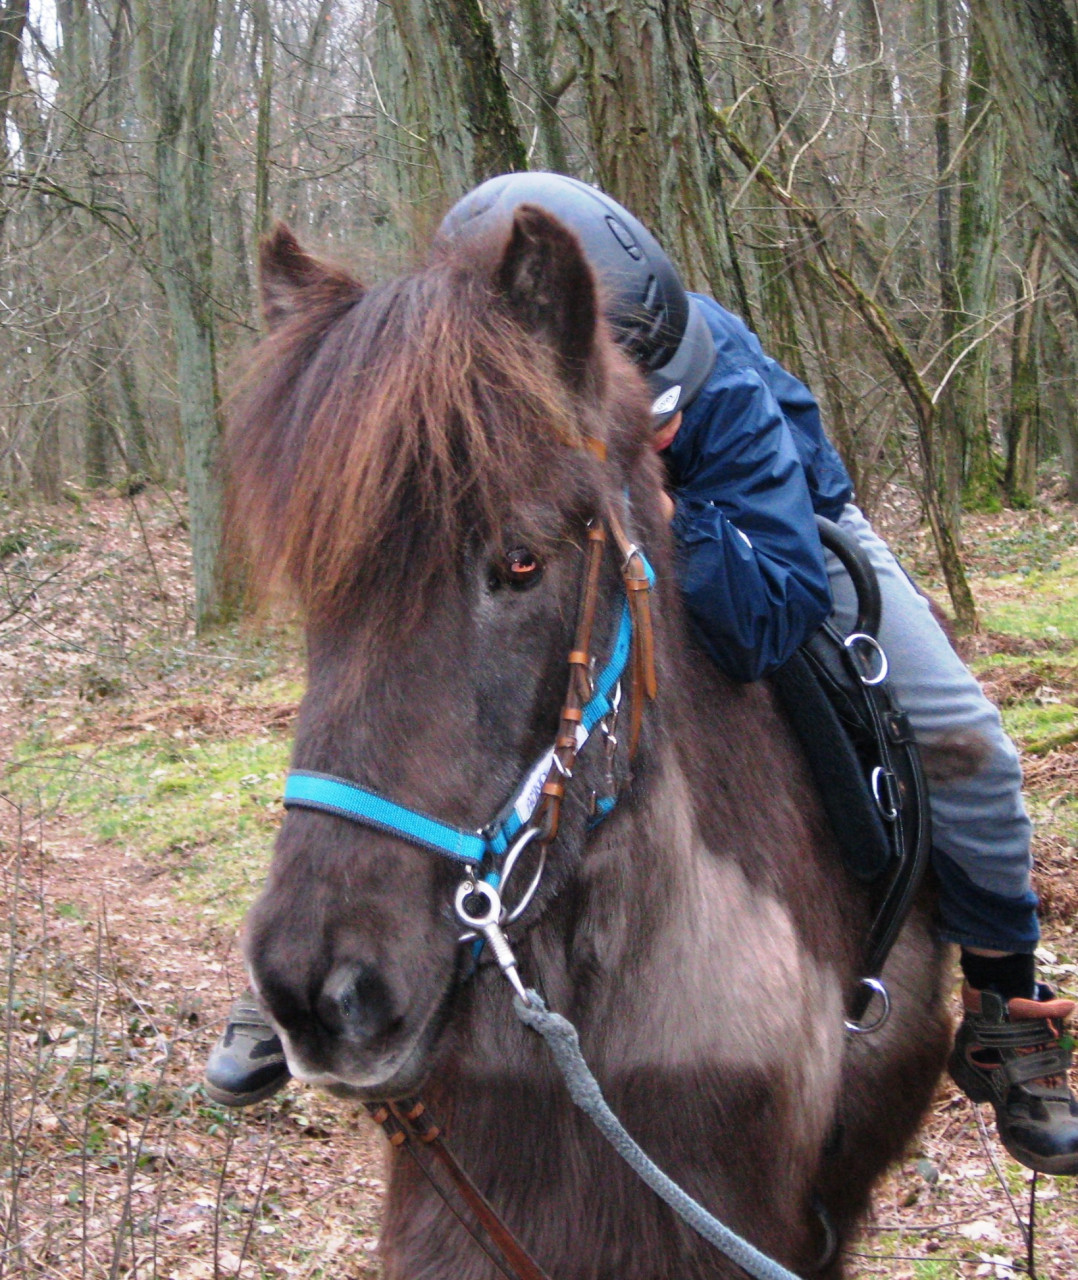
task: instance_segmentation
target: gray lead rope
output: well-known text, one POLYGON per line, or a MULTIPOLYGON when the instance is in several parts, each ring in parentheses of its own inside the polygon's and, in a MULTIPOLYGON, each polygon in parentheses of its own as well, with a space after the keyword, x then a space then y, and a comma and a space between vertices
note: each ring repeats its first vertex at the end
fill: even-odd
POLYGON ((640 1178, 694 1230, 757 1280, 801 1280, 795 1274, 761 1252, 717 1219, 662 1172, 630 1136, 607 1104, 581 1053, 577 1031, 567 1019, 549 1010, 540 996, 529 988, 526 1002, 516 995, 513 1008, 521 1021, 540 1034, 547 1044, 575 1102, 589 1117, 607 1140, 640 1178))

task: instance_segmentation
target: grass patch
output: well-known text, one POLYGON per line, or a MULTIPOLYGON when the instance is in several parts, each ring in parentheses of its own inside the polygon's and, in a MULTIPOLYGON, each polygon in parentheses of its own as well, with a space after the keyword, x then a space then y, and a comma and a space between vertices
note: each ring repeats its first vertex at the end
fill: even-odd
POLYGON ((1016 573, 992 573, 977 592, 983 623, 992 631, 1034 639, 1043 639, 1070 646, 1078 642, 1078 558, 1069 556, 1043 569, 1032 568, 1016 573))
POLYGON ((8 770, 5 789, 12 799, 30 809, 75 819, 88 838, 114 844, 155 871, 171 876, 179 895, 209 908, 222 924, 237 924, 264 877, 281 811, 280 798, 290 749, 285 738, 263 732, 239 737, 178 740, 148 727, 121 740, 62 748, 38 742, 8 770))

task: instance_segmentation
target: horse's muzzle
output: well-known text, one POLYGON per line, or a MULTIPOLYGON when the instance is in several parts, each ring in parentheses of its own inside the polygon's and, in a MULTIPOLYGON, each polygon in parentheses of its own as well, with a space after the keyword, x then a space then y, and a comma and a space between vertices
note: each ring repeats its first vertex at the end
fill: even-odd
MULTIPOLYGON (((336 965, 327 976, 311 1011, 301 1019, 274 1019, 291 1073, 300 1080, 358 1100, 381 1100, 412 1094, 423 1084, 431 1069, 431 1060, 447 1018, 452 989, 440 994, 425 1011, 398 1014, 386 984, 376 970, 355 961, 336 965)), ((276 1015, 272 999, 265 1001, 272 1015, 276 1015)))
POLYGON ((399 1025, 401 1020, 395 1016, 392 999, 386 984, 377 969, 359 962, 340 963, 330 972, 315 1003, 315 1012, 319 1023, 328 1033, 362 1049, 370 1049, 386 1039, 399 1025))

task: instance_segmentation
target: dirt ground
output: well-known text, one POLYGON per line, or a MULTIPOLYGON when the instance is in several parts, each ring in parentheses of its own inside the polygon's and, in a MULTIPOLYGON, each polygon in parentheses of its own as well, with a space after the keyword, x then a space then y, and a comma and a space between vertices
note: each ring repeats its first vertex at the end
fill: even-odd
MULTIPOLYGON (((261 733, 270 743, 286 741, 295 699, 233 695, 244 684, 226 638, 210 650, 190 634, 185 535, 178 512, 160 495, 97 497, 61 510, 1 511, 0 538, 28 528, 38 549, 9 541, 0 562, 0 764, 0 864, 5 922, 3 1090, 0 1120, 0 1277, 143 1277, 148 1280, 207 1280, 219 1277, 371 1277, 379 1273, 376 1245, 384 1156, 369 1120, 355 1108, 294 1084, 271 1102, 234 1114, 209 1104, 199 1090, 200 1069, 241 978, 233 916, 183 889, 174 864, 126 839, 100 839, 85 813, 74 817, 61 794, 31 804, 10 780, 30 760, 57 761, 76 744, 107 744, 152 734, 212 740, 261 733)), ((874 1213, 851 1259, 850 1275, 911 1278, 1024 1275, 1031 1178, 997 1146, 991 1122, 945 1082, 917 1142, 876 1193, 874 1213)), ((1047 907, 1045 955, 1057 986, 1078 995, 1075 852, 1067 830, 1050 829, 1038 843, 1040 888, 1047 907)), ((1037 1179, 1036 1274, 1044 1280, 1078 1279, 1078 1194, 1073 1179, 1037 1179)), ((1027 780, 1039 797, 1073 797, 1078 751, 1073 744, 1027 759, 1027 780)), ((1001 701, 1044 685, 1020 663, 1000 669, 991 690, 1001 701)), ((296 647, 284 642, 273 658, 298 678, 296 647)), ((1009 646, 978 641, 982 656, 1009 646)))

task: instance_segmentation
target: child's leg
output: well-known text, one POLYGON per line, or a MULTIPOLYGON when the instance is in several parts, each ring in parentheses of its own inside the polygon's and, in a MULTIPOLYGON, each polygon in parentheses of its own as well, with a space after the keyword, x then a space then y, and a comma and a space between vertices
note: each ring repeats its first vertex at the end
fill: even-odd
MULTIPOLYGON (((999 714, 956 654, 923 598, 857 508, 848 506, 840 523, 867 552, 879 578, 883 604, 880 639, 889 660, 892 685, 917 739, 926 752, 935 859, 941 882, 943 936, 966 947, 1032 953, 1038 939, 1036 901, 1030 887, 1030 824, 1021 794, 1021 772, 1016 749, 1002 728, 999 714)), ((852 584, 836 558, 827 556, 838 624, 847 631, 853 627, 855 605, 852 584)))
MULTIPOLYGON (((1070 1053, 1062 1036, 1062 1022, 1075 1007, 1035 981, 1032 953, 1040 932, 1030 880, 1031 827, 1021 795, 1021 773, 1017 753, 1002 727, 999 715, 953 650, 927 605, 860 512, 850 505, 839 522, 865 549, 879 576, 883 607, 879 637, 888 658, 895 695, 908 716, 916 739, 927 749, 934 866, 938 875, 943 936, 962 945, 965 1014, 950 1062, 951 1075, 973 1100, 993 1103, 1000 1138, 1015 1158, 1033 1168, 1056 1174, 1078 1174, 1078 1104, 1066 1084, 1070 1053)), ((846 632, 853 628, 856 602, 851 581, 835 557, 827 555, 837 623, 846 632)))

